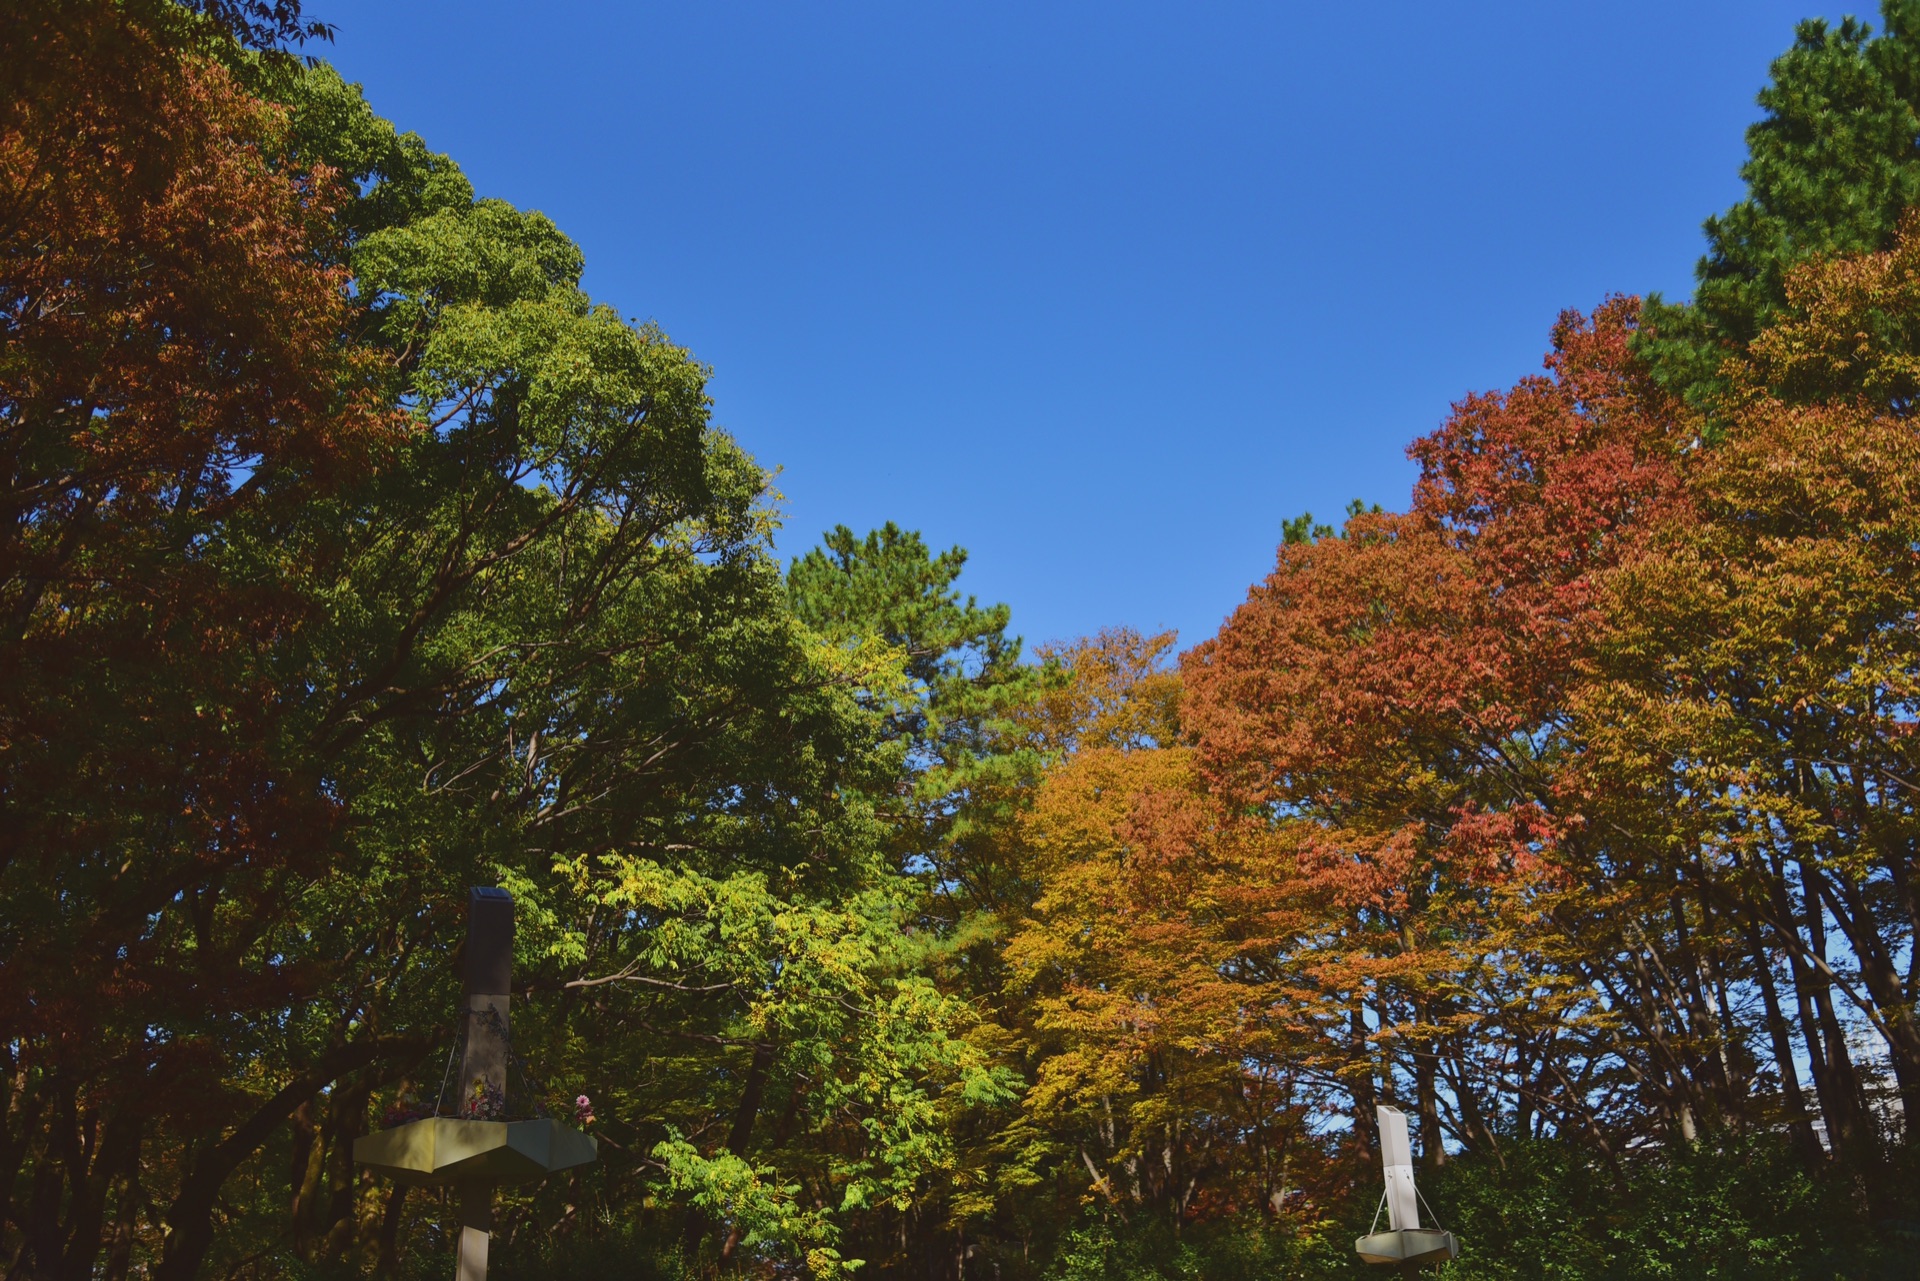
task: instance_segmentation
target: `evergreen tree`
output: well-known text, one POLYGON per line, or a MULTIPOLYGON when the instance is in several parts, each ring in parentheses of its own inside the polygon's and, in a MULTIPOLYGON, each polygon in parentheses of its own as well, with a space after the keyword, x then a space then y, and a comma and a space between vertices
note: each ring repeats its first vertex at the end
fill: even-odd
POLYGON ((1835 26, 1814 18, 1800 23, 1793 47, 1773 63, 1770 81, 1757 98, 1766 115, 1747 130, 1749 156, 1740 173, 1748 188, 1747 197, 1704 224, 1709 250, 1696 267, 1698 286, 1692 303, 1672 304, 1655 295, 1648 300, 1639 350, 1663 385, 1710 415, 1723 387, 1719 368, 1773 320, 1785 305, 1784 279, 1791 266, 1812 256, 1882 250, 1892 242, 1903 212, 1920 200, 1920 0, 1882 0, 1882 33, 1849 16, 1835 26))
POLYGON ((983 607, 954 587, 968 555, 958 546, 933 555, 917 531, 905 531, 891 522, 859 539, 844 524, 827 533, 821 546, 794 560, 787 578, 797 618, 825 639, 846 646, 874 639, 894 650, 903 667, 906 683, 883 696, 867 693, 886 715, 887 735, 904 755, 895 798, 881 807, 892 820, 901 865, 935 873, 940 885, 967 877, 954 855, 995 805, 986 798, 1030 775, 1039 758, 1015 746, 1018 735, 1010 719, 1049 679, 1046 669, 1020 663, 1022 639, 1006 634, 1011 611, 1004 603, 983 607))

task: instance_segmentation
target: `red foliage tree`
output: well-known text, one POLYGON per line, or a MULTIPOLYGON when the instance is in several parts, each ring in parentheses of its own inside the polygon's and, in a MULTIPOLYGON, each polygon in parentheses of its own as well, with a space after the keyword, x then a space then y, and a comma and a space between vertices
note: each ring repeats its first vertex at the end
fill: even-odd
POLYGON ((1649 518, 1675 500, 1675 412, 1629 355, 1638 304, 1616 298, 1588 317, 1563 316, 1543 376, 1460 402, 1441 429, 1410 448, 1422 471, 1408 514, 1355 516, 1341 536, 1282 547, 1277 567, 1215 637, 1186 656, 1184 720, 1197 735, 1203 771, 1211 785, 1302 830, 1298 872, 1338 930, 1297 962, 1316 969, 1328 998, 1348 1003, 1352 1087, 1363 1118, 1377 1090, 1394 1088, 1387 1062, 1404 1045, 1428 1158, 1440 1159, 1438 1100, 1443 1083, 1462 1112, 1456 1126, 1469 1142, 1490 1143, 1494 1065, 1475 1061, 1473 995, 1489 982, 1479 970, 1505 926, 1494 900, 1542 875, 1539 859, 1580 822, 1559 804, 1550 757, 1595 612, 1593 576, 1649 518))

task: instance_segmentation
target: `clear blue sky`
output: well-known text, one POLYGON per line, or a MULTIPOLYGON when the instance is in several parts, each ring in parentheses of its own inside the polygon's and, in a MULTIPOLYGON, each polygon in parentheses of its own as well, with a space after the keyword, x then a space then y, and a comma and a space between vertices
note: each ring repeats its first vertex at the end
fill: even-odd
POLYGON ((890 519, 973 553, 963 583, 985 600, 1006 600, 1029 643, 1122 623, 1204 639, 1270 567, 1282 520, 1307 509, 1328 518, 1352 497, 1404 506, 1412 473, 1402 451, 1466 391, 1503 386, 1536 368, 1555 313, 1616 291, 1688 294, 1704 216, 1732 202, 1755 92, 1814 0, 1434 4, 837 2, 519 3, 308 0, 309 13, 338 25, 330 56, 386 116, 457 158, 481 192, 546 212, 585 249, 589 291, 629 315, 653 319, 712 366, 717 419, 782 476, 788 558, 839 522, 861 531, 890 519))

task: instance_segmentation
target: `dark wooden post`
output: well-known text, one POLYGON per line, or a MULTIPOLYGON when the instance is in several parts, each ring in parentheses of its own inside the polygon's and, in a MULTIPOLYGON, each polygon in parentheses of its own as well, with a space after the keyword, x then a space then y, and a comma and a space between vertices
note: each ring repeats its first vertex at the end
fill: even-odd
POLYGON ((468 1025, 462 1064, 462 1090, 461 1115, 484 1119, 503 1119, 487 1111, 490 1106, 505 1108, 514 916, 514 903, 508 891, 492 887, 475 887, 470 891, 465 973, 465 985, 468 1025))
POLYGON ((538 1180, 554 1172, 584 1165, 596 1159, 596 1141, 544 1115, 527 1115, 529 1100, 518 1100, 521 1116, 513 1120, 507 1109, 514 903, 510 893, 495 887, 471 888, 463 978, 464 1034, 453 1108, 354 1139, 353 1160, 406 1183, 452 1187, 457 1198, 456 1281, 484 1281, 487 1273, 493 1189, 497 1183, 538 1180))
MULTIPOLYGON (((474 886, 470 891, 464 982, 467 1012, 466 1041, 462 1058, 460 1115, 482 1120, 505 1121, 514 911, 513 898, 504 888, 474 886)), ((493 1186, 490 1182, 470 1182, 459 1187, 460 1223, 456 1281, 486 1281, 493 1186)))
POLYGON ((460 1231, 456 1264, 456 1281, 486 1281, 490 1240, 492 1183, 468 1182, 457 1186, 460 1215, 460 1231))

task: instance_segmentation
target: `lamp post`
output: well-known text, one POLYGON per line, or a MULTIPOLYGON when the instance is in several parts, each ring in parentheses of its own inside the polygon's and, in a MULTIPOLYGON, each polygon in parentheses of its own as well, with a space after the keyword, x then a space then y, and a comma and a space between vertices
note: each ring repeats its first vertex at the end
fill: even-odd
POLYGON ((542 1115, 511 1119, 508 1091, 509 1021, 514 900, 505 889, 474 886, 469 895, 464 994, 467 1023, 454 1116, 429 1116, 354 1141, 354 1162, 413 1186, 451 1186, 457 1191, 461 1215, 455 1281, 486 1281, 493 1190, 499 1184, 538 1180, 551 1173, 591 1162, 597 1157, 597 1141, 542 1115))
MULTIPOLYGON (((1419 1208, 1421 1201, 1416 1190, 1406 1115, 1394 1108, 1382 1105, 1376 1109, 1386 1187, 1382 1199, 1389 1216, 1388 1232, 1371 1232, 1357 1240, 1355 1248, 1364 1263, 1397 1266, 1407 1277, 1414 1277, 1428 1264, 1440 1265, 1458 1256, 1458 1243, 1449 1231, 1420 1227, 1419 1208)), ((1378 1209, 1372 1226, 1378 1227, 1378 1209)))

